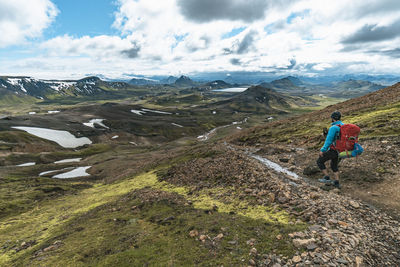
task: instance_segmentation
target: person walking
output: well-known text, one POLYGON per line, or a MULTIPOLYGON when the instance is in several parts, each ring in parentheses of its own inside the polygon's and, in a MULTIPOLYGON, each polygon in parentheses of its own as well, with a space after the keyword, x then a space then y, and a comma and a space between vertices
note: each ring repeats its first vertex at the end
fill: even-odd
POLYGON ((319 157, 317 161, 317 164, 320 170, 323 172, 324 176, 322 179, 319 179, 319 182, 324 183, 327 185, 332 185, 337 188, 341 188, 339 180, 339 171, 338 167, 339 159, 339 152, 335 149, 336 141, 339 138, 340 128, 343 124, 341 120, 341 113, 338 111, 336 111, 331 114, 332 123, 327 134, 325 142, 323 146, 319 152, 319 157), (331 179, 326 168, 325 163, 330 160, 330 166, 333 172, 333 179, 331 179))

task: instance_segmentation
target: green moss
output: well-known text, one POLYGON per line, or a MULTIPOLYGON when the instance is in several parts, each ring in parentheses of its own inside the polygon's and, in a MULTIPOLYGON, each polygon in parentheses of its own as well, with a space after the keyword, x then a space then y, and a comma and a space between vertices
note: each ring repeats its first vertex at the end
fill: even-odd
POLYGON ((43 141, 43 139, 36 137, 25 132, 19 131, 0 131, 0 141, 6 142, 9 143, 33 143, 39 141, 43 141))
MULTIPOLYGON (((244 135, 238 138, 238 142, 246 142, 251 144, 256 143, 269 142, 298 143, 316 147, 322 144, 321 135, 322 129, 325 127, 329 128, 330 124, 326 120, 322 121, 316 119, 300 117, 285 121, 272 127, 261 127, 255 128, 244 135)), ((400 131, 400 101, 392 104, 365 109, 356 111, 351 113, 345 114, 343 122, 356 124, 360 126, 361 130, 360 139, 367 138, 394 136, 398 136, 400 131)))
POLYGON ((2 107, 6 107, 19 105, 31 105, 31 104, 39 102, 41 100, 39 100, 34 97, 23 95, 5 94, 7 95, 2 95, 1 99, 0 100, 0 106, 2 107))
POLYGON ((386 171, 386 170, 383 166, 379 166, 376 168, 376 172, 381 173, 385 173, 386 171))
POLYGON ((289 232, 305 228, 304 224, 294 224, 289 215, 282 211, 276 212, 262 206, 253 206, 234 197, 217 199, 213 195, 229 189, 218 188, 211 190, 201 191, 197 194, 189 195, 190 188, 174 186, 165 182, 159 182, 155 172, 150 172, 114 184, 106 185, 96 185, 75 195, 70 195, 39 203, 31 210, 17 216, 8 218, 0 223, 0 243, 20 244, 21 240, 35 240, 37 244, 23 252, 18 253, 6 249, 2 251, 2 262, 11 262, 24 265, 31 261, 31 256, 37 249, 46 247, 65 235, 64 245, 59 252, 51 253, 51 257, 46 257, 37 264, 52 265, 97 266, 113 264, 121 266, 164 263, 171 262, 172 265, 199 264, 209 253, 209 247, 189 237, 188 232, 194 228, 211 235, 216 236, 222 227, 230 229, 221 243, 221 252, 218 248, 213 257, 206 259, 209 264, 240 263, 242 258, 247 259, 249 247, 244 242, 252 237, 251 233, 259 235, 259 249, 270 250, 274 247, 281 248, 281 253, 291 255, 294 249, 284 240, 278 242, 274 237, 281 232, 289 232), (162 198, 154 204, 147 204, 143 194, 138 194, 132 203, 124 195, 135 190, 140 190, 144 188, 174 196, 175 202, 162 198), (109 204, 119 200, 120 212, 109 213, 109 204), (226 249, 228 240, 240 240, 234 250, 226 249), (130 206, 144 206, 138 214, 132 214, 130 206), (173 222, 164 224, 159 221, 174 215, 173 222), (216 205, 219 212, 203 212, 200 210, 208 210, 216 205), (188 200, 193 203, 193 207, 181 204, 188 200), (80 229, 77 233, 71 228, 80 229))
POLYGON ((359 112, 349 117, 349 123, 354 123, 360 125, 362 129, 362 137, 367 138, 373 137, 390 136, 397 136, 400 131, 400 103, 398 102, 393 104, 381 107, 377 107, 373 109, 369 109, 362 112, 359 112))
POLYGON ((51 155, 58 158, 73 157, 78 157, 80 156, 85 157, 106 152, 112 149, 112 146, 108 144, 92 144, 86 148, 76 151, 73 152, 69 151, 63 151, 59 152, 51 153, 51 155))

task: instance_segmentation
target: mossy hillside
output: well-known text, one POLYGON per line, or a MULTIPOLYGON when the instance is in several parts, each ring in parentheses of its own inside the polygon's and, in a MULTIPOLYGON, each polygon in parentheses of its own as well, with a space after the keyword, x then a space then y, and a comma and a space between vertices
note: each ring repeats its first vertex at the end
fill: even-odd
POLYGON ((354 113, 347 121, 350 123, 354 123, 358 125, 362 128, 362 137, 365 138, 381 137, 392 136, 398 136, 400 132, 400 102, 382 107, 372 108, 364 111, 361 113, 354 113))
POLYGON ((19 131, 0 131, 0 141, 7 143, 15 144, 20 143, 32 143, 40 141, 43 141, 43 139, 39 138, 25 132, 19 131))
MULTIPOLYGON (((274 250, 289 256, 293 253, 293 249, 286 238, 279 240, 275 237, 280 234, 284 237, 287 233, 303 229, 294 225, 289 226, 266 223, 262 220, 253 220, 239 215, 215 212, 207 212, 191 207, 183 197, 173 193, 165 193, 157 190, 145 189, 136 191, 125 196, 116 202, 107 204, 95 209, 79 218, 71 222, 69 229, 60 235, 63 245, 56 251, 45 254, 40 263, 45 265, 62 264, 71 264, 75 266, 140 266, 144 265, 157 266, 220 265, 239 265, 245 263, 251 258, 249 251, 251 246, 246 243, 251 238, 255 238, 255 246, 258 251, 270 251, 274 250), (198 236, 190 238, 189 233, 192 229, 207 236, 205 242, 201 242, 198 236), (223 234, 222 238, 217 238, 218 234, 223 234), (81 246, 85 241, 85 247, 81 246)), ((52 244, 57 238, 49 240, 48 244, 52 244)))
POLYGON ((0 92, 2 94, 3 94, 1 98, 0 99, 0 105, 2 108, 3 109, 5 107, 9 107, 17 105, 30 105, 39 102, 40 100, 36 98, 31 96, 23 95, 7 94, 9 93, 4 94, 4 92, 0 92))
MULTIPOLYGON (((43 163, 46 164, 65 159, 70 158, 83 158, 94 155, 104 153, 111 150, 112 146, 108 144, 94 144, 82 149, 74 151, 67 149, 60 149, 59 151, 43 153, 27 153, 11 154, 7 156, 0 161, 0 165, 15 165, 22 164, 28 162, 35 162, 39 164, 43 163)), ((26 143, 42 141, 44 139, 37 138, 29 134, 26 134, 23 132, 11 132, 10 138, 13 138, 14 134, 18 133, 18 137, 16 137, 14 142, 21 142, 21 133, 24 141, 22 142, 26 143)), ((7 132, 1 132, 0 131, 0 136, 4 136, 4 133, 7 135, 7 132)), ((14 140, 9 138, 8 140, 14 140)))
MULTIPOLYGON (((47 245, 68 229, 67 225, 84 214, 93 210, 98 207, 114 201, 133 190, 138 190, 146 187, 154 190, 177 194, 181 197, 192 202, 193 206, 190 212, 202 214, 199 210, 209 210, 211 206, 217 205, 220 212, 211 213, 222 218, 217 220, 224 224, 229 224, 235 222, 230 216, 237 216, 243 224, 236 229, 240 229, 251 222, 261 227, 273 227, 268 231, 260 231, 260 233, 276 234, 276 231, 293 231, 305 228, 304 224, 294 224, 293 220, 283 211, 273 211, 268 208, 248 205, 247 211, 243 206, 237 205, 235 198, 222 202, 212 198, 208 192, 200 192, 195 195, 189 195, 190 188, 178 187, 163 182, 159 182, 155 173, 151 172, 110 185, 96 185, 91 188, 82 191, 76 195, 62 197, 52 201, 44 201, 35 208, 14 218, 9 218, 0 224, 0 242, 18 246, 21 240, 35 240, 37 244, 23 252, 16 253, 9 248, 3 249, 3 261, 26 262, 30 260, 30 256, 34 251, 47 245)), ((172 256, 165 241, 176 243, 172 248, 182 245, 178 240, 187 238, 187 232, 178 228, 174 231, 163 231, 165 238, 161 238, 158 243, 151 247, 152 242, 144 242, 150 246, 140 253, 144 253, 147 260, 153 256, 153 262, 160 262, 154 259, 154 255, 158 250, 165 257, 172 256)), ((105 237, 101 237, 103 232, 111 231, 107 235, 123 238, 115 233, 113 229, 103 225, 104 221, 96 216, 94 221, 100 224, 97 228, 91 223, 83 228, 89 231, 100 231, 96 234, 87 236, 79 233, 80 246, 73 245, 69 248, 78 251, 85 251, 86 244, 91 244, 97 240, 101 240, 112 249, 112 241, 105 237)), ((179 212, 178 206, 165 209, 165 204, 148 210, 154 214, 162 214, 166 216, 172 212, 179 212)), ((157 241, 160 237, 159 233, 149 226, 148 219, 144 218, 146 222, 140 227, 149 227, 147 237, 157 241)), ((190 214, 185 217, 195 220, 196 227, 200 229, 210 222, 190 214)), ((123 259, 124 255, 131 260, 137 252, 134 248, 131 252, 122 252, 119 258, 123 259)), ((59 252, 55 262, 70 261, 64 252, 59 252)), ((293 253, 291 246, 283 241, 282 250, 289 255, 293 253)), ((248 229, 242 241, 247 240, 254 234, 254 229, 248 229)), ((276 235, 263 238, 264 241, 274 242, 276 235)), ((134 220, 125 211, 120 214, 134 220)), ((244 251, 241 256, 248 255, 248 251, 244 251)), ((104 246, 92 245, 96 247, 100 249, 104 246)), ((70 244, 65 240, 66 247, 70 244)), ((188 249, 193 247, 188 245, 188 249)), ((116 261, 115 257, 112 261, 116 261)))
POLYGON ((156 105, 163 106, 169 106, 178 107, 176 106, 182 107, 190 105, 200 104, 204 104, 208 102, 209 102, 209 98, 205 97, 205 96, 198 93, 195 93, 191 94, 178 95, 168 94, 168 95, 161 97, 155 97, 148 102, 156 105))
POLYGON ((78 165, 74 163, 58 164, 51 164, 55 161, 64 159, 80 157, 85 158, 95 155, 104 155, 111 148, 109 145, 99 144, 77 151, 61 151, 52 153, 40 154, 11 154, 0 162, 5 165, 0 172, 2 179, 0 179, 0 218, 3 218, 19 214, 35 207, 39 201, 56 198, 65 195, 74 194, 81 190, 92 186, 96 181, 92 179, 78 179, 68 180, 53 179, 42 177, 38 177, 38 174, 44 171, 60 169, 71 166, 78 165), (27 167, 13 167, 11 166, 27 162, 36 162, 38 165, 27 167))
POLYGON ((26 176, 7 176, 2 178, 0 182, 0 219, 5 220, 3 219, 18 215, 34 208, 42 201, 54 199, 66 195, 75 194, 81 190, 92 186, 90 183, 82 181, 76 182, 78 181, 73 182, 56 179, 44 178, 38 178, 24 175, 26 176))
MULTIPOLYGON (((330 119, 328 115, 323 121, 319 116, 312 116, 307 115, 303 116, 299 116, 273 123, 271 123, 251 129, 244 133, 232 138, 240 142, 244 142, 252 144, 265 142, 270 143, 282 142, 285 143, 293 143, 303 145, 308 145, 312 147, 318 146, 323 143, 322 132, 322 128, 330 128, 330 119)), ((343 113, 343 123, 353 123, 359 125, 361 129, 360 139, 367 138, 382 137, 398 135, 400 128, 400 102, 396 102, 388 105, 379 106, 371 108, 367 108, 347 113, 343 113)))

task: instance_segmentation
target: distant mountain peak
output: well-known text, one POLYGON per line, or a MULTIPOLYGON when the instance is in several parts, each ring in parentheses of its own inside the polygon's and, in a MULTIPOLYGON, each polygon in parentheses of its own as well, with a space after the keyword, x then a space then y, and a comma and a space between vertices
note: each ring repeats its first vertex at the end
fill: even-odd
POLYGON ((181 76, 175 81, 175 85, 182 86, 192 86, 196 84, 196 83, 187 76, 181 75, 183 76, 181 76))
POLYGON ((287 76, 286 78, 291 81, 294 85, 299 86, 305 84, 297 77, 291 76, 287 76))
POLYGON ((261 95, 268 94, 272 92, 276 92, 276 91, 272 89, 262 85, 256 85, 248 88, 248 89, 241 93, 241 94, 248 95, 261 95))
POLYGON ((209 82, 204 85, 210 86, 214 88, 215 87, 221 87, 230 86, 232 85, 222 80, 216 80, 209 82))
POLYGON ((161 83, 167 84, 171 84, 175 83, 178 78, 171 75, 169 77, 161 80, 161 83))
POLYGON ((183 75, 182 75, 177 79, 179 80, 192 81, 190 78, 190 77, 183 75))
POLYGON ((134 85, 154 85, 159 84, 159 81, 153 79, 145 78, 133 78, 127 83, 134 85))
POLYGON ((89 83, 95 83, 100 81, 102 80, 98 77, 94 76, 88 76, 90 77, 86 77, 82 79, 78 80, 78 82, 89 83))

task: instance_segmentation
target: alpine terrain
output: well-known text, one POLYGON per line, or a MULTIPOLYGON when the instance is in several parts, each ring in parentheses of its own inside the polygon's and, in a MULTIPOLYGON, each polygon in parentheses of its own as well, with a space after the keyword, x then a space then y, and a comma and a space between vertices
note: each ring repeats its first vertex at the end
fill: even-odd
MULTIPOLYGON (((109 82, 93 77, 72 81, 46 81, 23 77, 17 78, 3 77, 3 107, 0 122, 0 239, 1 249, 0 264, 4 266, 57 266, 62 265, 87 266, 190 265, 230 265, 273 266, 312 265, 397 266, 400 261, 399 155, 396 148, 400 144, 399 131, 400 83, 338 104, 342 99, 329 96, 289 94, 290 89, 281 90, 276 85, 234 85, 244 89, 237 91, 226 90, 228 83, 223 81, 197 82, 183 76, 170 85, 161 83, 134 85, 123 82, 109 82), (345 123, 355 123, 361 127, 360 142, 366 151, 360 157, 340 161, 342 189, 322 185, 316 180, 322 175, 316 167, 317 152, 323 143, 322 129, 329 126, 331 112, 341 110, 345 123)), ((304 83, 300 81, 296 88, 301 88, 304 83)))

